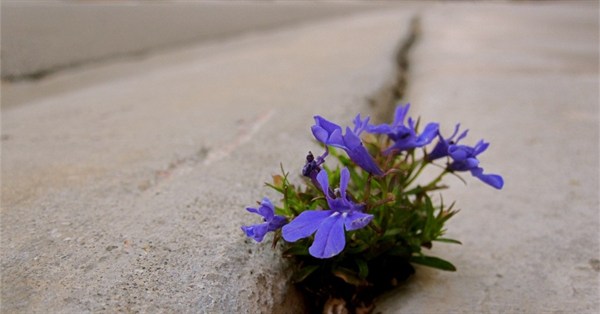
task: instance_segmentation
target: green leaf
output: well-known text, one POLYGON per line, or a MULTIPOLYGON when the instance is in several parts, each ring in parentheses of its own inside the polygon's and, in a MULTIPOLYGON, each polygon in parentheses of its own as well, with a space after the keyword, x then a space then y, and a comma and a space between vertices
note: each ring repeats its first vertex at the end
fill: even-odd
POLYGON ((337 277, 343 280, 347 283, 356 286, 363 286, 368 284, 369 283, 364 280, 360 279, 357 273, 353 271, 346 268, 340 267, 332 271, 332 274, 337 277))
POLYGON ((410 255, 410 248, 402 245, 398 245, 385 253, 391 256, 406 256, 410 255))
POLYGON ((446 238, 438 238, 433 240, 434 241, 449 243, 459 244, 461 245, 463 244, 459 241, 454 239, 446 238))
POLYGON ((309 255, 308 247, 305 245, 299 244, 301 245, 296 245, 284 251, 282 254, 284 257, 301 256, 305 256, 309 255))
POLYGON ((362 243, 356 246, 345 248, 346 253, 353 254, 359 253, 369 248, 369 245, 365 243, 362 243))
POLYGON ((358 258, 354 260, 355 261, 358 267, 359 271, 358 275, 360 279, 366 279, 369 273, 369 268, 367 263, 365 260, 358 258))
POLYGON ((275 214, 279 215, 288 216, 292 215, 292 212, 285 208, 280 207, 276 206, 275 207, 275 214))
POLYGON ((283 194, 284 192, 283 188, 276 186, 270 183, 265 182, 265 185, 273 189, 278 192, 283 194))
POLYGON ((393 228, 395 229, 390 229, 384 232, 383 238, 385 238, 392 237, 401 233, 402 233, 403 230, 400 228, 393 228))
POLYGON ((301 282, 318 269, 320 267, 317 265, 309 265, 302 268, 298 271, 292 276, 292 282, 297 283, 301 282))
POLYGON ((456 271, 456 267, 449 262, 437 257, 429 256, 412 256, 410 260, 410 262, 442 270, 449 271, 456 271))

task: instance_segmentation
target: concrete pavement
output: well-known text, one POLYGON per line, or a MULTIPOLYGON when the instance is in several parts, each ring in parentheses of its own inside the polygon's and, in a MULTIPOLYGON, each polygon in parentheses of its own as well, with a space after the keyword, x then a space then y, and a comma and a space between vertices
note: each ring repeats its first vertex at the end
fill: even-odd
POLYGON ((367 112, 366 98, 393 75, 393 54, 408 28, 413 8, 324 22, 288 30, 271 32, 195 48, 158 57, 154 67, 146 67, 135 74, 65 92, 2 111, 2 288, 3 312, 159 312, 264 313, 295 309, 301 311, 297 295, 291 290, 278 255, 269 245, 251 243, 239 228, 257 220, 243 209, 269 193, 263 183, 279 171, 280 161, 296 177, 308 150, 317 149, 310 132, 313 114, 320 113, 340 122, 349 121, 357 111, 367 112))
POLYGON ((278 313, 302 309, 298 295, 286 284, 285 267, 268 245, 257 245, 245 239, 238 226, 255 219, 242 209, 270 192, 261 184, 277 171, 280 160, 289 171, 297 173, 307 150, 317 149, 308 130, 315 112, 342 123, 351 119, 356 112, 373 112, 367 104, 396 75, 395 54, 414 16, 421 15, 421 33, 411 51, 407 95, 414 111, 428 121, 439 121, 448 133, 457 121, 472 130, 465 143, 471 144, 483 137, 493 144, 482 157, 484 169, 504 175, 507 186, 500 193, 465 175, 469 185, 450 180, 453 190, 444 194, 445 199, 455 199, 462 210, 448 225, 449 236, 463 240, 464 246, 436 245, 431 253, 452 261, 460 269, 455 274, 419 268, 416 276, 379 300, 377 311, 384 313, 561 312, 596 313, 600 307, 598 301, 600 265, 598 179, 598 5, 594 2, 554 2, 546 3, 467 3, 431 4, 370 13, 190 48, 141 61, 136 70, 113 80, 106 79, 128 64, 92 69, 85 73, 64 73, 30 86, 90 79, 90 84, 80 85, 2 111, 2 283, 2 312, 137 312, 278 313), (93 83, 95 74, 103 78, 93 83))
POLYGON ((134 76, 147 67, 161 66, 161 62, 150 64, 141 61, 203 43, 207 45, 227 39, 238 38, 277 28, 286 28, 323 19, 345 16, 399 5, 392 2, 341 2, 285 1, 281 2, 251 1, 117 1, 6 0, 1 2, 2 44, 2 109, 48 97, 73 89, 77 89, 126 76, 134 76), (76 75, 54 77, 54 74, 68 71, 76 75))
POLYGON ((289 2, 251 1, 91 1, 23 0, 3 0, 2 5, 2 78, 12 80, 35 79, 66 69, 101 61, 113 61, 117 58, 134 58, 180 47, 254 32, 283 27, 391 6, 395 3, 341 2, 325 2, 303 1, 289 2))
POLYGON ((457 180, 448 180, 452 189, 444 193, 444 199, 456 200, 461 212, 448 224, 448 236, 463 241, 463 246, 437 245, 432 251, 433 255, 449 258, 459 268, 455 274, 418 268, 416 277, 382 299, 377 309, 383 313, 597 313, 600 309, 600 289, 599 130, 599 34, 597 2, 558 3, 488 4, 483 5, 461 4, 435 6, 422 13, 422 36, 412 52, 410 84, 406 98, 416 105, 414 109, 428 121, 442 121, 446 135, 450 135, 456 122, 471 131, 463 143, 473 145, 482 137, 492 144, 481 156, 482 166, 488 172, 503 174, 506 184, 502 191, 493 190, 466 174, 467 187, 457 180))

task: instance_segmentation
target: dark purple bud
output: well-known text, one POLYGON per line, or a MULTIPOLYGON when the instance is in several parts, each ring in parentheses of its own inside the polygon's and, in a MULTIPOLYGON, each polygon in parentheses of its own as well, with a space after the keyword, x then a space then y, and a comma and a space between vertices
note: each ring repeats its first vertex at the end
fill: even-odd
POLYGON ((310 150, 308 154, 306 157, 306 162, 302 170, 302 175, 307 177, 311 177, 316 176, 320 170, 319 166, 315 160, 314 156, 310 150))

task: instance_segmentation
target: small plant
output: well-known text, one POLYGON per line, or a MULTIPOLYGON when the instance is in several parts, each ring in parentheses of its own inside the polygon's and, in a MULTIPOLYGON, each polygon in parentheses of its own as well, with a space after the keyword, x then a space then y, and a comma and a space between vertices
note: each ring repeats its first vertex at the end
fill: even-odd
POLYGON ((315 124, 311 128, 314 137, 324 145, 324 153, 316 157, 309 151, 302 172, 306 186, 297 186, 290 182, 288 173, 281 168, 281 174, 273 176, 273 182, 266 184, 282 195, 281 206, 275 206, 268 198, 264 198, 257 208, 246 209, 263 217, 264 223, 241 227, 247 236, 259 242, 263 240, 266 233, 273 232, 273 247, 280 243, 283 257, 291 260, 294 264, 293 280, 311 297, 311 312, 334 306, 336 302, 352 312, 372 312, 374 297, 387 290, 414 273, 413 263, 448 271, 457 270, 450 262, 424 253, 423 248, 430 249, 434 242, 461 243, 457 240, 444 237, 444 223, 458 212, 453 202, 448 204, 440 197, 432 199, 433 192, 446 188, 441 181, 446 176, 466 172, 498 190, 504 186, 502 177, 495 174, 485 174, 476 157, 488 148, 489 144, 481 140, 471 147, 460 143, 467 135, 467 130, 460 132, 458 123, 451 137, 440 135, 438 123, 428 123, 419 134, 419 122, 407 117, 409 104, 396 108, 394 123, 390 124, 371 125, 368 117, 363 120, 359 114, 353 121, 354 127, 345 129, 319 116, 315 116, 315 124), (438 174, 428 182, 419 182, 419 177, 427 166, 437 167, 438 174))

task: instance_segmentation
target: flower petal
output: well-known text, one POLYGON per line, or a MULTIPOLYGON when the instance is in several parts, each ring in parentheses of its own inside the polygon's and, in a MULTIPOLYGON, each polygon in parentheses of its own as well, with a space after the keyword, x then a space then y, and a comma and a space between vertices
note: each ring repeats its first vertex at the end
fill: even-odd
POLYGON ((340 177, 340 192, 342 199, 346 199, 346 190, 349 182, 350 176, 349 170, 345 167, 341 170, 340 177))
MULTIPOLYGON (((460 124, 456 124, 453 134, 447 138, 443 138, 439 131, 439 125, 437 135, 439 139, 437 144, 434 146, 433 150, 429 153, 428 158, 429 160, 433 160, 444 157, 449 156, 449 152, 448 151, 450 144, 454 144, 467 135, 468 130, 466 130, 460 135, 456 141, 452 140, 458 133, 460 128, 460 124)), ((423 132, 426 133, 426 131, 423 132)))
POLYGON ((351 160, 365 170, 370 173, 379 176, 383 174, 382 170, 378 166, 368 152, 364 146, 361 145, 356 147, 352 150, 348 150, 347 153, 351 160))
POLYGON ((284 239, 288 242, 294 242, 300 239, 308 237, 314 233, 320 226, 322 222, 334 213, 332 210, 308 210, 303 212, 297 217, 289 223, 282 227, 282 235, 284 239))
POLYGON ((345 220, 345 226, 347 231, 350 231, 359 229, 363 228, 368 225, 373 218, 373 215, 367 214, 357 211, 353 211, 346 215, 347 216, 345 220))
POLYGON ((268 231, 268 223, 264 223, 255 225, 247 226, 242 226, 241 229, 245 232, 247 236, 253 239, 258 242, 261 242, 268 231))
POLYGON ((342 130, 340 126, 322 117, 317 115, 318 116, 314 116, 315 121, 317 126, 319 126, 325 130, 329 134, 333 133, 336 129, 342 130))
POLYGON ((369 153, 363 145, 361 139, 348 128, 347 127, 344 137, 344 141, 346 145, 346 151, 351 160, 365 170, 370 173, 377 175, 383 174, 369 153))
POLYGON ((320 142, 324 144, 326 144, 329 138, 329 133, 323 128, 317 125, 313 125, 311 128, 311 130, 315 138, 320 142))
POLYGON ((270 231, 274 231, 280 228, 286 224, 287 223, 287 219, 285 217, 277 215, 275 215, 268 223, 268 230, 270 231))
POLYGON ((417 140, 416 141, 416 147, 421 147, 428 144, 432 142, 435 137, 437 136, 439 128, 439 124, 437 123, 429 123, 425 128, 423 132, 419 135, 417 140))
POLYGON ((453 133, 449 138, 448 136, 448 140, 451 140, 457 135, 460 128, 460 123, 457 123, 455 126, 455 128, 453 133))
POLYGON ((249 208, 246 208, 247 211, 253 213, 259 214, 260 215, 259 209, 255 208, 247 207, 249 208))
POLYGON ((341 197, 338 197, 334 199, 329 198, 328 203, 331 209, 339 212, 351 210, 353 207, 353 203, 346 199, 341 197))
POLYGON ((473 157, 469 157, 464 160, 459 160, 452 163, 449 166, 450 169, 456 171, 466 171, 471 170, 478 167, 480 161, 473 157))
POLYGON ((468 146, 462 145, 450 145, 448 149, 448 152, 452 159, 456 161, 461 161, 465 160, 465 159, 473 156, 473 148, 468 146))
POLYGON ((393 130, 391 126, 387 124, 380 124, 378 125, 369 125, 366 127, 366 131, 369 133, 378 134, 388 134, 393 133, 393 130))
POLYGON ((367 128, 370 117, 367 117, 363 120, 361 120, 361 118, 360 114, 358 114, 353 121, 354 125, 354 127, 353 132, 358 135, 359 135, 367 128))
POLYGON ((473 154, 476 156, 483 152, 489 147, 489 143, 485 142, 482 140, 481 140, 474 146, 474 150, 473 154))
POLYGON ((478 178, 485 183, 497 189, 502 189, 502 188, 504 184, 503 178, 499 175, 493 174, 483 174, 483 169, 479 167, 478 168, 472 169, 471 172, 472 175, 478 178))
POLYGON ((314 257, 323 259, 324 258, 329 258, 338 254, 344 249, 345 245, 344 220, 342 216, 338 211, 323 221, 316 233, 314 241, 309 249, 309 253, 314 257))
POLYGON ((345 135, 343 137, 343 141, 347 149, 354 149, 355 147, 362 146, 362 142, 360 138, 348 127, 347 126, 345 135))
MULTIPOLYGON (((453 142, 457 143, 461 140, 467 136, 469 130, 468 129, 466 130, 458 136, 458 138, 453 142)), ((461 124, 457 124, 457 130, 458 132, 458 128, 460 125, 461 124)), ((452 138, 454 137, 453 135, 452 138)))
POLYGON ((329 185, 328 180, 328 176, 327 171, 323 170, 321 170, 317 175, 317 180, 321 188, 321 189, 326 196, 328 195, 329 185))
POLYGON ((440 158, 448 156, 448 150, 449 146, 447 141, 440 136, 439 135, 439 140, 432 150, 428 155, 428 160, 432 161, 440 158))
POLYGON ((339 146, 344 144, 341 140, 341 132, 342 130, 340 126, 325 119, 325 118, 318 116, 314 116, 315 121, 315 125, 311 126, 311 130, 316 139, 323 143, 327 145, 339 146))
POLYGON ((258 210, 259 214, 265 218, 267 220, 269 220, 273 218, 274 214, 274 206, 270 200, 266 197, 264 197, 258 210))
POLYGON ((329 145, 336 147, 343 148, 341 149, 346 149, 346 145, 342 136, 342 132, 341 129, 335 129, 329 136, 329 138, 326 144, 329 145))
POLYGON ((410 108, 410 104, 406 104, 405 106, 398 105, 395 111, 395 116, 393 124, 394 126, 403 125, 404 120, 410 108))

